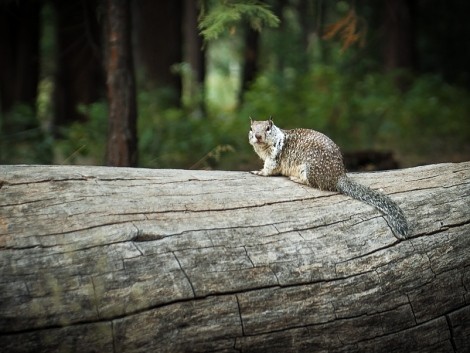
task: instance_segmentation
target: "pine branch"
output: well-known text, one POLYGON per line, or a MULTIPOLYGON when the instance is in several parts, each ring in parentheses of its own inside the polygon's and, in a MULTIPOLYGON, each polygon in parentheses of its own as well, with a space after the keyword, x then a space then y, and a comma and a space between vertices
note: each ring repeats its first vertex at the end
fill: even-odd
POLYGON ((227 1, 221 2, 214 6, 207 14, 202 16, 199 25, 200 32, 206 41, 212 40, 217 38, 227 30, 234 31, 237 24, 244 18, 248 20, 252 28, 260 32, 263 26, 277 27, 280 21, 278 17, 270 10, 269 6, 258 1, 227 1))

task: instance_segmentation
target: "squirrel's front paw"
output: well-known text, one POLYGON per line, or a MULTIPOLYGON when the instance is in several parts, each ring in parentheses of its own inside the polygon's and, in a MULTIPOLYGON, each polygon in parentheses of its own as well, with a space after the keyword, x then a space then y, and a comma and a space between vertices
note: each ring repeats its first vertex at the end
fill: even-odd
POLYGON ((265 175, 262 170, 258 170, 260 171, 251 171, 249 172, 255 175, 259 175, 263 176, 265 175))

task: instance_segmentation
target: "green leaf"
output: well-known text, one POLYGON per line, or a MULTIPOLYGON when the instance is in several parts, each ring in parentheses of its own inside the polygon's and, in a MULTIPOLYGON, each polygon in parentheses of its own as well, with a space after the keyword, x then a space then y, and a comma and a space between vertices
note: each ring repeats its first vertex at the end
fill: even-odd
POLYGON ((279 18, 271 11, 269 6, 258 1, 226 1, 220 2, 211 9, 207 14, 202 16, 199 25, 200 32, 206 41, 217 39, 223 33, 229 29, 234 29, 237 24, 244 18, 248 21, 253 29, 260 31, 264 26, 277 27, 280 22, 279 18))

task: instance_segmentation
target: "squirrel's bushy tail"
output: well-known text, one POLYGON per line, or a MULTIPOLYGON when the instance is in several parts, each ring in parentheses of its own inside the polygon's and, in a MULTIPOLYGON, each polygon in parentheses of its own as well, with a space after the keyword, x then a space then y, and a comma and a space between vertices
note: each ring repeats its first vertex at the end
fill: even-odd
POLYGON ((403 212, 397 204, 386 195, 369 188, 356 182, 344 175, 339 178, 337 185, 338 191, 353 198, 369 204, 375 207, 387 215, 391 226, 397 233, 403 237, 407 236, 408 230, 408 224, 403 212))

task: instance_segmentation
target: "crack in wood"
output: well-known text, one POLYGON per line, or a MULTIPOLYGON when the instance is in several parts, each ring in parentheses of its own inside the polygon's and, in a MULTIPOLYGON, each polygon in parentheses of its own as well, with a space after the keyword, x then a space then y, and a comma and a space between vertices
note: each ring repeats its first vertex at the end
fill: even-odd
POLYGON ((276 280, 277 284, 277 286, 281 287, 281 284, 278 276, 275 270, 270 266, 267 267, 270 269, 274 276, 276 280))
POLYGON ((458 352, 457 345, 456 345, 454 337, 455 337, 454 329, 450 319, 449 315, 445 315, 445 317, 448 327, 450 334, 450 340, 454 352, 458 352))
MULTIPOLYGON (((402 200, 410 201, 405 207, 413 219, 416 229, 421 231, 409 240, 399 241, 392 237, 385 228, 369 237, 382 222, 377 215, 364 211, 357 215, 349 199, 334 193, 322 195, 308 194, 287 182, 278 182, 280 193, 246 201, 254 189, 269 193, 271 179, 261 185, 256 179, 227 183, 223 173, 212 181, 193 179, 183 187, 233 188, 245 194, 230 196, 228 201, 215 202, 212 196, 205 202, 153 199, 147 203, 138 201, 146 197, 143 185, 151 186, 152 178, 137 183, 142 186, 135 190, 125 182, 135 179, 89 177, 93 183, 70 182, 71 194, 56 197, 80 197, 82 186, 91 193, 103 186, 104 193, 88 208, 92 217, 86 217, 76 204, 55 219, 59 224, 51 228, 56 233, 63 226, 68 231, 54 234, 36 235, 47 228, 45 223, 35 229, 34 216, 41 212, 38 222, 49 222, 46 211, 58 210, 67 203, 41 211, 38 201, 31 200, 34 196, 20 196, 31 205, 23 234, 19 217, 0 224, 2 244, 23 246, 5 252, 6 274, 0 286, 0 299, 17 300, 16 293, 23 295, 19 307, 25 314, 6 330, 26 330, 25 338, 51 335, 49 327, 80 334, 95 324, 111 327, 113 350, 120 350, 123 341, 137 337, 140 349, 157 335, 150 327, 146 332, 132 332, 135 323, 172 314, 196 314, 188 327, 164 328, 174 339, 189 342, 205 339, 221 343, 218 329, 199 320, 201 316, 215 323, 228 319, 235 332, 223 338, 225 350, 251 350, 250 342, 275 342, 284 338, 285 348, 321 342, 327 350, 370 349, 377 343, 397 341, 418 345, 428 337, 427 328, 446 346, 430 343, 429 347, 444 347, 449 351, 460 349, 468 340, 460 322, 469 316, 469 258, 465 250, 469 243, 465 238, 470 220, 465 209, 470 190, 467 185, 468 166, 464 175, 449 175, 456 166, 449 165, 393 174, 386 178, 388 190, 403 190, 402 200), (438 175, 444 184, 430 193, 423 187, 413 194, 407 180, 432 173, 438 175), (53 286, 41 288, 36 273, 56 274, 57 269, 62 285, 57 287, 63 303, 53 295, 44 295, 43 291, 52 291, 53 286), (56 314, 57 305, 81 305, 74 295, 74 288, 87 300, 86 312, 62 320, 69 312, 56 314), (122 181, 109 201, 125 200, 117 212, 111 206, 106 218, 101 198, 117 179, 122 181), (301 212, 302 220, 278 218, 277 213, 288 209, 301 212), (87 261, 110 259, 109 266, 86 269, 87 261), (147 235, 160 239, 177 235, 184 237, 143 245, 147 235), (348 227, 368 221, 372 224, 357 227, 362 230, 349 238, 348 227), (166 217, 151 209, 183 208, 166 217), (255 208, 267 207, 260 212, 267 217, 245 216, 255 208), (70 264, 58 255, 79 252, 70 264), (212 309, 214 303, 231 304, 221 313, 212 309), (235 278, 230 271, 238 266, 248 270, 235 278), (329 214, 344 206, 347 212, 342 218, 329 214), (108 283, 113 286, 105 301, 100 296, 108 283), (148 294, 143 303, 128 305, 127 298, 141 299, 148 294), (296 277, 295 270, 308 267, 309 274, 296 277), (26 313, 41 304, 46 313, 26 313), (160 277, 153 272, 164 268, 170 270, 160 277), (226 222, 232 210, 240 218, 226 222), (228 268, 222 276, 208 271, 228 268), (203 257, 214 252, 215 257, 200 263, 203 257), (190 226, 179 226, 185 220, 197 222, 190 226), (252 270, 254 264, 263 265, 264 270, 252 270), (323 204, 315 202, 321 197, 330 197, 323 204), (122 256, 131 260, 122 268, 122 256), (339 340, 349 347, 338 349, 339 340), (245 282, 245 273, 250 274, 250 283, 245 282), (124 324, 129 336, 122 337, 124 324), (78 274, 83 280, 66 277, 78 274), (120 295, 115 302, 112 291, 120 295), (263 308, 253 305, 255 298, 263 308), (215 247, 222 247, 228 251, 217 251, 215 247), (343 331, 334 338, 337 328, 343 331), (214 210, 197 210, 213 206, 214 210), (283 221, 272 225, 269 220, 283 221), (270 258, 265 251, 274 251, 270 258), (307 209, 314 214, 303 215, 307 209), (122 272, 116 276, 104 274, 122 272), (66 218, 69 211, 74 218, 66 218), (221 234, 213 225, 226 233, 221 234), (102 285, 101 279, 110 280, 102 285)), ((21 182, 33 177, 42 178, 57 173, 59 183, 66 167, 53 169, 15 169, 10 178, 21 182)), ((166 177, 175 185, 184 173, 153 171, 163 182, 166 177)), ((21 187, 10 189, 0 180, 8 197, 1 201, 13 203, 21 187)), ((27 192, 48 192, 63 185, 23 188, 27 192)), ((441 182, 429 177, 420 182, 425 188, 441 182)), ((104 176, 122 172, 103 169, 95 172, 104 176)), ((9 320, 16 313, 1 305, 9 320)), ((184 188, 176 190, 174 195, 189 194, 184 188)), ((9 214, 17 216, 22 211, 19 207, 9 214)), ((80 206, 87 207, 89 201, 84 197, 80 206)), ((137 175, 140 171, 129 170, 123 172, 137 175)), ((23 336, 15 333, 13 339, 22 340, 23 336)), ((42 199, 47 204, 55 201, 42 199)), ((381 178, 373 176, 374 183, 381 178)))
MULTIPOLYGON (((198 301, 213 297, 224 297, 237 295, 245 293, 278 288, 292 288, 321 283, 328 283, 347 279, 361 275, 361 274, 346 276, 341 278, 329 279, 325 279, 301 283, 278 285, 269 285, 247 288, 249 289, 218 292, 212 292, 207 295, 197 295, 189 278, 182 267, 178 258, 174 252, 171 252, 175 258, 182 272, 186 277, 193 291, 193 296, 185 298, 181 298, 140 309, 101 319, 89 320, 84 320, 70 323, 66 326, 72 326, 102 322, 107 322, 141 314, 142 313, 158 309, 164 307, 182 303, 198 301)), ((0 337, 3 334, 11 334, 32 332, 54 328, 60 328, 60 325, 47 325, 40 328, 34 328, 9 332, 4 332, 0 333, 0 337)), ((349 318, 347 316, 342 318, 338 318, 338 320, 349 318)), ((287 328, 280 331, 288 330, 287 328)), ((278 330, 272 331, 277 332, 278 330)))
MULTIPOLYGON (((408 294, 406 293, 404 294, 406 295, 410 308, 411 308, 411 312, 412 314, 416 325, 418 325, 418 323, 414 309, 411 301, 408 294)), ((420 324, 422 324, 421 322, 420 324)))
POLYGON ((246 246, 241 247, 244 249, 245 253, 245 254, 247 258, 251 264, 252 268, 255 268, 256 267, 248 253, 246 246))
POLYGON ((451 224, 445 224, 445 225, 448 229, 462 227, 470 224, 470 219, 466 220, 462 222, 451 224))
POLYGON ((335 263, 335 267, 336 269, 336 265, 347 263, 352 261, 361 259, 362 260, 367 257, 375 254, 381 251, 389 249, 403 242, 400 240, 393 241, 395 242, 389 244, 375 249, 366 253, 360 254, 361 255, 351 257, 339 262, 335 263))
POLYGON ((242 313, 238 296, 236 293, 235 296, 237 302, 238 310, 240 321, 241 328, 242 332, 242 336, 243 336, 247 335, 245 333, 244 321, 243 323, 242 313))
MULTIPOLYGON (((456 188, 469 185, 470 187, 470 182, 466 181, 464 181, 460 183, 456 183, 451 185, 443 185, 442 188, 449 189, 456 188)), ((467 193, 466 196, 468 195, 467 193)))
POLYGON ((139 244, 133 243, 133 245, 138 252, 139 252, 140 256, 145 256, 142 250, 138 245, 139 244))
POLYGON ((427 186, 425 186, 417 188, 407 188, 406 190, 393 192, 387 193, 387 195, 391 195, 408 194, 415 192, 429 191, 432 190, 438 190, 442 188, 446 188, 450 189, 456 187, 460 185, 464 185, 467 183, 463 183, 461 184, 455 184, 447 186, 442 185, 432 186, 425 187, 427 186))
POLYGON ((431 231, 420 233, 418 233, 411 237, 408 238, 410 239, 414 239, 420 237, 438 234, 450 229, 462 227, 470 224, 470 220, 466 220, 464 221, 452 224, 443 224, 441 228, 431 231))
MULTIPOLYGON (((111 322, 113 338, 113 347, 115 347, 115 329, 114 322, 118 320, 160 308, 165 306, 188 302, 203 300, 211 297, 224 296, 230 296, 235 295, 237 302, 242 330, 242 337, 268 336, 274 333, 285 332, 302 328, 307 328, 322 326, 335 322, 339 322, 350 321, 355 319, 372 315, 379 315, 391 312, 404 305, 400 305, 386 310, 370 313, 340 317, 335 315, 335 319, 309 324, 293 326, 250 334, 246 333, 246 329, 244 323, 238 295, 244 293, 262 289, 266 289, 288 287, 295 287, 300 285, 296 284, 295 285, 279 286, 269 286, 258 288, 251 288, 247 290, 228 292, 221 294, 217 293, 206 296, 196 296, 189 298, 185 298, 138 310, 134 312, 129 312, 122 315, 98 320, 93 320, 70 323, 66 326, 71 326, 84 325, 102 322, 111 322)), ((447 316, 468 306, 466 305, 456 308, 440 316, 419 323, 417 323, 411 302, 407 294, 408 304, 412 312, 415 322, 415 326, 402 330, 390 332, 379 335, 366 339, 357 341, 356 343, 368 342, 376 339, 395 335, 399 332, 404 332, 427 324, 444 316, 447 320, 447 316)), ((0 333, 0 336, 9 335, 19 335, 24 333, 35 332, 63 327, 59 325, 51 325, 39 328, 35 328, 18 331, 0 333)), ((330 282, 330 280, 314 282, 330 282)))
MULTIPOLYGON (((200 209, 183 208, 179 209, 169 209, 160 211, 140 212, 129 212, 117 213, 111 214, 117 216, 140 215, 155 215, 173 213, 202 213, 219 212, 223 212, 239 210, 244 210, 260 208, 283 204, 296 203, 315 200, 319 198, 317 195, 316 197, 294 198, 296 199, 278 200, 269 202, 265 202, 258 204, 248 204, 239 206, 229 207, 216 208, 200 209)), ((317 206, 313 205, 312 207, 324 207, 322 206, 317 206)), ((324 196, 329 197, 335 195, 324 196)))
POLYGON ((432 273, 435 279, 437 276, 437 275, 433 268, 431 260, 427 252, 425 251, 421 253, 426 257, 426 260, 427 258, 429 264, 429 268, 432 273))
MULTIPOLYGON (((161 239, 168 236, 175 236, 184 234, 193 231, 216 230, 224 230, 236 228, 241 228, 239 227, 222 227, 220 228, 186 230, 182 232, 163 236, 162 235, 138 234, 134 237, 133 241, 152 241, 161 239)), ((123 221, 115 221, 108 223, 102 223, 98 225, 94 225, 87 227, 64 231, 57 233, 51 233, 39 235, 36 235, 36 237, 50 236, 68 234, 76 232, 80 232, 119 224, 132 223, 139 220, 127 220, 123 221)), ((413 239, 418 237, 431 235, 442 232, 449 228, 453 228, 468 225, 470 220, 469 220, 454 224, 447 224, 445 229, 440 229, 433 231, 422 233, 417 233, 412 236, 409 236, 408 239, 413 239)), ((319 228, 326 227, 344 222, 344 220, 337 220, 339 221, 318 225, 313 227, 297 228, 279 233, 276 227, 278 234, 286 234, 295 231, 305 231, 319 228)), ((140 212, 136 213, 130 213, 114 214, 117 215, 131 215, 160 214, 162 213, 177 212, 168 210, 169 211, 154 212, 144 213, 140 212)), ((38 245, 25 247, 0 247, 1 248, 24 249, 38 247, 45 248, 59 246, 59 245, 45 246, 38 245)), ((229 209, 210 210, 213 211, 223 211, 235 209, 243 209, 247 207, 239 207, 235 208, 229 209)), ((383 216, 374 216, 364 221, 371 220, 383 216)), ((270 224, 256 225, 261 226, 280 224, 279 222, 274 224, 270 224)), ((197 211, 188 211, 191 212, 204 212, 202 209, 197 211)), ((249 228, 253 226, 240 227, 243 228, 249 228)), ((398 244, 398 241, 391 245, 398 244)), ((263 207, 261 206, 251 206, 254 207, 263 207)), ((363 221, 357 223, 362 223, 363 221)))
MULTIPOLYGON (((129 220, 119 221, 115 220, 108 223, 103 223, 86 227, 69 230, 64 230, 60 232, 53 233, 53 232, 45 234, 35 234, 34 238, 63 235, 77 233, 91 230, 96 229, 118 225, 129 223, 130 224, 139 220, 129 220)), ((9 249, 16 249, 20 250, 38 247, 39 248, 48 248, 64 246, 68 246, 71 244, 66 244, 44 245, 38 244, 33 246, 19 247, 3 247, 9 249)), ((133 239, 127 239, 120 241, 115 243, 126 242, 130 241, 133 239)), ((98 246, 103 246, 101 245, 96 245, 89 247, 82 248, 84 249, 90 248, 98 246)), ((107 244, 112 244, 111 242, 107 244)))
POLYGON ((52 178, 39 180, 28 181, 22 182, 9 182, 9 185, 14 186, 20 186, 32 184, 53 183, 76 181, 88 181, 89 179, 93 179, 93 177, 85 178, 87 177, 80 177, 76 178, 72 178, 56 179, 52 178))
POLYGON ((412 327, 411 327, 398 331, 387 333, 380 335, 375 336, 371 338, 367 338, 359 340, 354 342, 355 345, 376 341, 378 340, 376 339, 384 339, 384 338, 397 336, 398 333, 404 333, 417 330, 421 327, 428 325, 429 323, 434 321, 438 321, 438 320, 443 317, 441 315, 440 317, 418 324, 412 327))
POLYGON ((239 337, 235 337, 234 339, 234 343, 232 349, 236 352, 241 353, 243 352, 242 348, 237 348, 238 344, 238 342, 240 339, 239 337))
POLYGON ((116 351, 117 344, 116 339, 116 334, 115 330, 116 330, 114 322, 114 320, 110 320, 111 324, 111 328, 112 342, 112 347, 113 353, 117 352, 116 351))
POLYGON ((195 298, 197 297, 195 289, 192 282, 189 277, 185 270, 183 268, 177 256, 174 251, 170 252, 172 253, 180 269, 187 280, 191 288, 193 294, 193 298, 195 298))
POLYGON ((24 206, 32 204, 39 203, 51 200, 55 200, 56 199, 55 195, 54 197, 48 198, 39 199, 35 200, 31 200, 18 203, 3 204, 1 206, 0 204, 0 208, 15 207, 24 206))
MULTIPOLYGON (((461 276, 461 280, 462 286, 467 294, 469 291, 469 290, 466 285, 465 282, 465 271, 469 271, 468 270, 470 267, 470 265, 466 265, 465 267, 464 265, 464 270, 461 276)), ((463 301, 466 302, 466 300, 463 301)))
MULTIPOLYGON (((285 222, 277 222, 279 223, 274 223, 260 224, 244 226, 218 227, 206 228, 188 229, 178 233, 166 234, 155 234, 142 232, 142 233, 135 236, 131 241, 141 242, 145 242, 156 241, 171 237, 176 237, 195 232, 208 232, 234 230, 245 229, 260 228, 272 225, 281 224, 285 222)), ((282 234, 292 232, 290 231, 281 233, 276 229, 278 233, 275 234, 282 234)), ((196 249, 194 248, 183 248, 178 250, 196 249)), ((266 235, 265 238, 271 237, 271 235, 266 235)))
MULTIPOLYGON (((301 329, 306 329, 318 327, 323 327, 335 323, 342 323, 350 321, 354 322, 358 319, 374 316, 380 316, 395 311, 404 305, 401 305, 385 310, 372 313, 366 313, 355 315, 341 317, 335 316, 335 318, 331 320, 320 321, 318 322, 300 325, 294 325, 287 327, 265 331, 253 333, 244 333, 244 336, 249 337, 261 337, 270 335, 276 333, 287 332, 296 330, 301 329)), ((400 330, 385 332, 382 329, 382 334, 377 335, 366 339, 360 340, 353 342, 356 343, 366 342, 380 338, 390 336, 395 334, 401 331, 406 331, 410 329, 414 329, 421 326, 425 325, 432 321, 439 319, 441 316, 418 324, 416 321, 414 326, 408 327, 402 330, 400 330)), ((341 339, 339 335, 338 339, 344 347, 348 344, 341 339)))
POLYGON ((93 300, 96 312, 97 318, 100 319, 101 319, 101 317, 99 307, 99 302, 96 291, 96 288, 93 276, 90 276, 91 281, 93 290, 93 300))
MULTIPOLYGON (((0 246, 0 250, 16 250, 20 251, 32 249, 43 249, 64 248, 75 246, 74 244, 66 243, 55 243, 57 244, 49 245, 35 244, 33 245, 20 247, 18 246, 0 246)), ((101 248, 104 246, 106 246, 125 243, 132 242, 132 238, 128 238, 130 239, 126 239, 115 241, 110 241, 105 244, 99 244, 87 246, 80 247, 75 249, 63 251, 57 251, 47 255, 54 255, 67 254, 84 251, 96 248, 101 248)), ((54 236, 63 234, 67 234, 67 231, 62 233, 53 233, 46 235, 37 235, 31 237, 35 238, 54 236)), ((116 223, 104 224, 101 226, 109 226, 115 224, 119 224, 118 222, 114 222, 116 223)), ((90 228, 84 230, 99 228, 99 226, 90 228)), ((69 233, 79 232, 81 231, 72 231, 69 233)), ((128 223, 126 221, 121 223, 128 223)))

